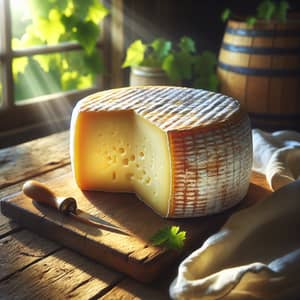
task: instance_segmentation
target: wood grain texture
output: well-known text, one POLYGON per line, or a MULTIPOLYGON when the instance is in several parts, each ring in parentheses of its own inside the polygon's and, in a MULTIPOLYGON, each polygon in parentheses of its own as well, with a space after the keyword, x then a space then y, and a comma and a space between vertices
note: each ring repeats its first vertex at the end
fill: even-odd
MULTIPOLYGON (((18 230, 21 228, 20 224, 16 223, 12 221, 8 218, 3 215, 0 207, 0 238, 18 230)), ((62 167, 37 176, 32 177, 32 179, 34 179, 42 181, 47 181, 58 177, 70 172, 71 170, 70 164, 66 166, 62 167)), ((18 193, 22 190, 23 181, 22 181, 15 184, 10 185, 0 189, 0 201, 1 201, 5 198, 12 198, 14 194, 18 193)), ((22 180, 26 179, 26 177, 25 176, 22 180)))
MULTIPOLYGON (((46 239, 39 237, 35 234, 26 230, 24 230, 19 232, 11 234, 12 235, 0 239, 0 281, 9 276, 20 270, 25 268, 29 265, 39 260, 62 247, 46 239)), ((4 295, 1 293, 0 291, 0 295, 4 295)))
POLYGON ((130 279, 126 279, 118 284, 112 289, 107 293, 98 299, 105 300, 114 300, 118 299, 127 300, 164 300, 169 299, 168 295, 152 287, 143 285, 137 282, 130 279))
POLYGON ((269 83, 270 79, 268 77, 248 76, 247 75, 247 80, 246 93, 247 97, 246 100, 247 106, 247 110, 250 112, 260 113, 265 112, 267 111, 268 101, 267 102, 269 91, 269 83))
POLYGON ((0 213, 0 238, 4 237, 5 236, 9 233, 12 232, 17 231, 20 226, 16 223, 12 221, 8 218, 2 215, 2 213, 0 213))
POLYGON ((18 272, 5 281, 0 282, 0 294, 3 299, 65 299, 69 298, 78 299, 87 299, 96 298, 112 287, 122 279, 123 275, 116 273, 79 255, 66 249, 63 249, 31 265, 25 269, 18 272))
POLYGON ((286 30, 299 30, 300 26, 300 22, 287 22, 279 25, 272 22, 268 23, 257 23, 250 29, 245 22, 229 21, 227 28, 258 30, 273 30, 273 36, 258 36, 252 37, 246 34, 242 35, 225 32, 223 41, 226 45, 221 47, 219 54, 219 62, 227 67, 218 66, 218 71, 220 82, 220 92, 233 97, 239 100, 247 111, 254 114, 251 115, 253 126, 268 130, 292 129, 296 130, 300 130, 300 122, 299 85, 300 81, 298 72, 300 65, 300 58, 298 52, 300 45, 300 37, 287 35, 282 38, 282 32, 286 30), (298 120, 289 116, 299 116, 298 120))
POLYGON ((187 239, 185 245, 185 250, 192 248, 195 244, 199 247, 206 238, 220 227, 235 210, 254 203, 267 195, 269 191, 261 188, 264 192, 258 191, 256 185, 252 183, 247 197, 240 205, 222 214, 201 218, 169 220, 159 217, 132 194, 95 192, 83 192, 75 185, 71 173, 47 182, 57 195, 75 197, 78 203, 78 207, 86 212, 99 217, 130 232, 131 236, 122 235, 112 232, 97 229, 85 224, 79 223, 70 217, 59 214, 56 210, 36 204, 21 194, 10 200, 1 202, 3 214, 13 218, 17 222, 43 235, 77 251, 95 260, 127 274, 140 281, 145 282, 150 282, 179 257, 180 253, 153 246, 149 242, 151 236, 161 228, 168 225, 179 225, 181 229, 187 231, 187 239))
MULTIPOLYGON (((30 178, 38 179, 42 181, 46 181, 50 179, 64 174, 70 172, 70 166, 65 164, 69 163, 68 152, 68 131, 63 132, 29 142, 13 147, 6 148, 0 150, 0 200, 6 197, 11 197, 11 195, 20 191, 23 184, 23 180, 30 178)), ((19 229, 20 225, 3 216, 0 210, 0 237, 2 237, 19 229)))
POLYGON ((21 181, 28 178, 42 174, 66 165, 70 162, 69 157, 69 131, 65 131, 46 137, 35 140, 13 147, 5 148, 0 150, 0 188, 2 188, 21 181))
MULTIPOLYGON (((162 259, 170 259, 170 264, 160 270, 159 277, 150 285, 141 284, 82 256, 64 248, 59 245, 23 229, 23 227, 0 214, 0 248, 0 298, 7 299, 108 299, 168 299, 167 293, 169 284, 176 274, 177 268, 176 260, 180 259, 194 248, 200 247, 203 240, 217 229, 228 217, 228 213, 213 217, 190 220, 190 224, 186 224, 184 220, 178 220, 178 224, 187 231, 190 237, 187 241, 187 252, 183 252, 180 257, 162 249, 148 245, 148 237, 163 225, 173 223, 157 217, 146 219, 154 213, 147 207, 144 213, 140 213, 140 208, 144 206, 141 202, 132 199, 131 195, 125 194, 119 195, 118 199, 111 201, 110 194, 106 193, 101 199, 107 204, 102 206, 98 193, 79 194, 79 197, 86 196, 91 200, 88 204, 80 203, 79 207, 92 214, 100 216, 117 225, 129 228, 134 235, 134 239, 120 238, 114 234, 102 231, 95 230, 62 216, 58 216, 55 211, 40 210, 29 201, 22 201, 25 208, 29 206, 31 210, 37 217, 37 222, 32 221, 31 215, 20 218, 23 222, 34 230, 42 232, 46 236, 51 236, 56 231, 56 237, 60 240, 65 240, 66 245, 73 242, 82 254, 89 255, 91 250, 84 241, 89 241, 96 244, 98 250, 91 255, 98 260, 99 256, 112 257, 107 247, 117 247, 120 259, 111 259, 116 264, 120 264, 123 268, 128 267, 127 260, 131 264, 138 261, 143 265, 153 265, 156 269, 162 259), (136 218, 127 218, 123 215, 130 209, 136 218), (99 239, 107 243, 101 248, 98 247, 99 239), (58 224, 65 230, 58 230, 58 224), (128 200, 131 206, 126 206, 128 200), (140 223, 137 228, 135 222, 140 223), (215 229, 210 223, 214 223, 215 229)), ((12 148, 13 153, 19 153, 12 167, 12 171, 18 180, 11 180, 9 184, 0 189, 0 198, 11 198, 20 191, 24 181, 29 177, 44 182, 53 182, 57 193, 66 194, 70 188, 60 179, 71 172, 70 166, 59 165, 46 166, 49 162, 47 148, 51 143, 62 143, 51 149, 63 149, 64 153, 57 153, 57 157, 66 157, 68 153, 68 133, 63 133, 59 139, 56 135, 45 138, 39 151, 35 151, 33 155, 43 155, 44 159, 37 158, 34 165, 25 163, 31 152, 30 146, 26 148, 22 145, 12 148), (54 182, 60 182, 59 186, 54 182)), ((248 194, 247 201, 242 203, 244 207, 266 197, 270 192, 263 175, 255 173, 252 178, 248 194)), ((9 169, 6 164, 1 164, 0 173, 9 169)), ((29 142, 36 146, 41 141, 29 142)), ((18 219, 22 216, 18 211, 18 219)))

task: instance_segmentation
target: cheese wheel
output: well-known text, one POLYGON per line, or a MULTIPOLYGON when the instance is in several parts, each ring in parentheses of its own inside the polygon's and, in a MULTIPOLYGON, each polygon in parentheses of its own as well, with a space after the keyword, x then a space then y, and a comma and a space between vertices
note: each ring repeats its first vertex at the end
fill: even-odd
POLYGON ((238 203, 247 194, 252 162, 252 144, 250 123, 247 114, 241 110, 239 102, 227 96, 203 90, 179 87, 157 86, 148 87, 131 87, 102 91, 91 95, 79 101, 73 111, 71 123, 71 137, 70 150, 73 174, 78 186, 84 190, 97 190, 115 192, 127 192, 134 193, 157 213, 163 217, 176 218, 202 216, 220 212, 238 203))

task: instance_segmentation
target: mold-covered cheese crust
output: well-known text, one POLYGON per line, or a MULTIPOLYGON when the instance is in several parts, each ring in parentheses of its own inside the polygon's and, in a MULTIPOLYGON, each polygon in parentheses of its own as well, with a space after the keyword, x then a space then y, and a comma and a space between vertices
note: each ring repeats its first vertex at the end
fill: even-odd
POLYGON ((252 147, 250 123, 248 117, 241 109, 238 101, 223 95, 202 90, 178 87, 156 87, 132 87, 103 91, 89 96, 79 101, 73 112, 71 124, 71 140, 70 149, 73 172, 77 184, 83 189, 89 190, 120 191, 133 192, 156 212, 164 217, 195 217, 220 212, 238 203, 247 193, 252 162, 252 147))

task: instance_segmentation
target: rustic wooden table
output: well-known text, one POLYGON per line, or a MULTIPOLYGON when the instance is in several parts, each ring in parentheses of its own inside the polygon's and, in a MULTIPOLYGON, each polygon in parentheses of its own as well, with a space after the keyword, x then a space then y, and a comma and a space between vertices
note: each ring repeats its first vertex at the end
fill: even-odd
MULTIPOLYGON (((168 299, 168 286, 175 275, 177 265, 171 270, 166 270, 159 279, 150 284, 141 284, 125 275, 86 258, 54 242, 37 235, 13 222, 0 213, 0 299, 63 299, 67 298, 84 299, 168 299)), ((65 131, 12 147, 0 149, 0 199, 7 198, 20 191, 25 179, 36 179, 42 181, 47 181, 70 172, 69 145, 69 132, 65 131)), ((262 198, 270 193, 264 178, 258 174, 254 174, 250 188, 251 197, 255 199, 256 195, 262 198)))

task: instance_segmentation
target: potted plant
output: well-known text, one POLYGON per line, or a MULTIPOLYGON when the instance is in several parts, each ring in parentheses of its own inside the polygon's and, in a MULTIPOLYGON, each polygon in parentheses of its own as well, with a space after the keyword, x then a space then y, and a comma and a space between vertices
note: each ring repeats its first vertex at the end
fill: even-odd
POLYGON ((171 41, 161 38, 157 38, 147 45, 140 40, 135 41, 128 47, 125 60, 122 66, 124 68, 131 67, 130 78, 130 86, 141 85, 171 85, 178 84, 213 90, 217 90, 218 82, 216 72, 216 66, 217 60, 215 55, 209 51, 205 51, 201 54, 197 53, 194 40, 189 37, 183 36, 175 47, 171 41))
POLYGON ((249 113, 253 126, 270 130, 281 129, 300 129, 299 81, 300 71, 299 51, 300 47, 300 23, 299 18, 287 17, 287 11, 290 5, 285 1, 276 2, 269 0, 262 0, 256 9, 256 15, 243 18, 239 18, 233 15, 229 9, 224 10, 222 17, 224 21, 228 20, 218 59, 218 75, 220 82, 220 92, 238 99, 249 113))

